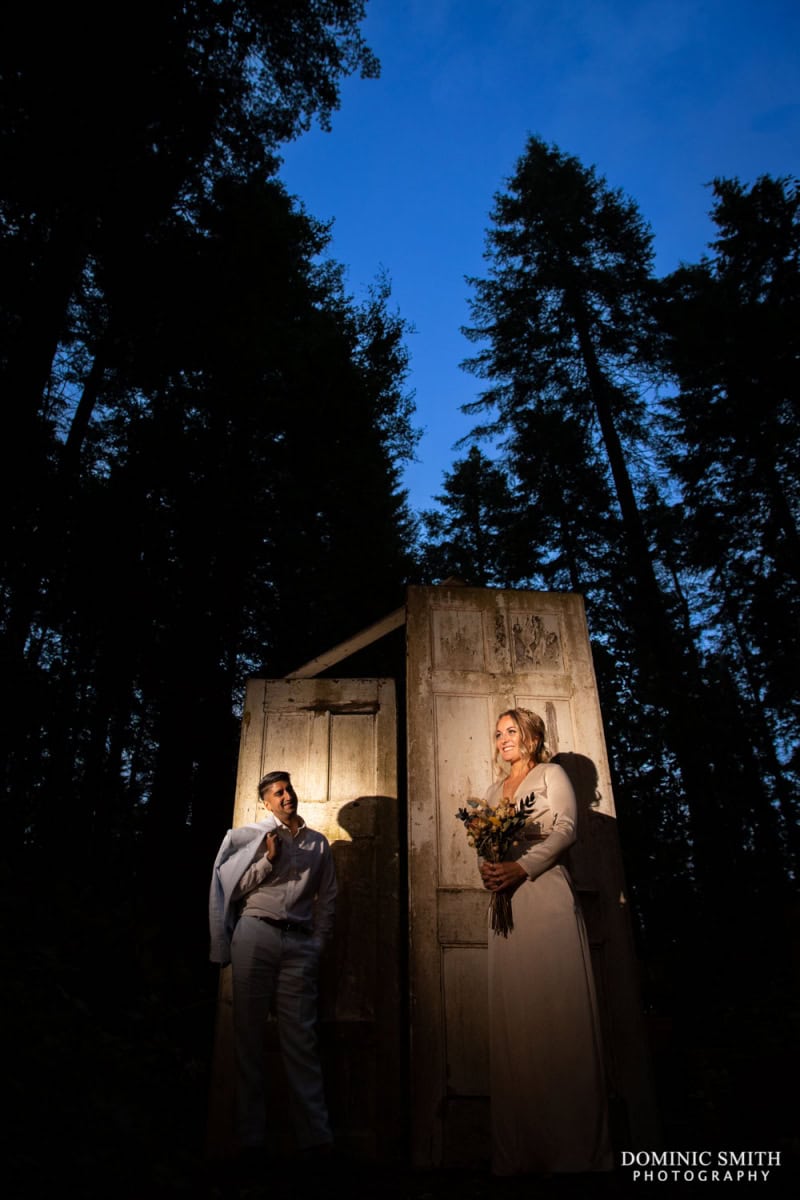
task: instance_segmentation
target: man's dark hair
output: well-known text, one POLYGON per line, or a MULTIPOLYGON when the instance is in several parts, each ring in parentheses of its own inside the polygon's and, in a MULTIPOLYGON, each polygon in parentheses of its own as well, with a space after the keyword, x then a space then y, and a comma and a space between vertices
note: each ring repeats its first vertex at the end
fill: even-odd
POLYGON ((258 785, 258 793, 259 799, 262 799, 266 790, 277 782, 284 781, 291 787, 291 779, 288 772, 279 770, 270 772, 263 776, 258 785))

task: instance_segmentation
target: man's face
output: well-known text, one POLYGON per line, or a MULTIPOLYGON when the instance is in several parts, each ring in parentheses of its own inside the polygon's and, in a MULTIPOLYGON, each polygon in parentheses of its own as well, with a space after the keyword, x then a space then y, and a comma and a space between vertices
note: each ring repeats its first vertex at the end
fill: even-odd
POLYGON ((291 817, 296 814, 298 805, 296 795, 290 783, 283 781, 278 781, 267 788, 262 797, 265 808, 284 824, 288 824, 291 817))

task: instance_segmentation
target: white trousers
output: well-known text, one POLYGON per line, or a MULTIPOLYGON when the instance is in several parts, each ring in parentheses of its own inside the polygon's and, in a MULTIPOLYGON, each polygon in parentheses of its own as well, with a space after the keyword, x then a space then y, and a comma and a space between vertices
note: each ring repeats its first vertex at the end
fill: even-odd
MULTIPOLYGON (((243 916, 236 925, 232 942, 233 1013, 237 1074, 237 1124, 240 1146, 247 1147, 264 1145, 267 1125, 267 1106, 264 1070, 266 1021, 272 1006, 277 1017, 279 1041, 289 1089, 289 1111, 298 1149, 332 1142, 316 1038, 319 948, 316 938, 300 933, 283 931, 255 917, 243 916)), ((273 1091, 269 1096, 270 1124, 279 1130, 286 1112, 285 1099, 273 1091)))

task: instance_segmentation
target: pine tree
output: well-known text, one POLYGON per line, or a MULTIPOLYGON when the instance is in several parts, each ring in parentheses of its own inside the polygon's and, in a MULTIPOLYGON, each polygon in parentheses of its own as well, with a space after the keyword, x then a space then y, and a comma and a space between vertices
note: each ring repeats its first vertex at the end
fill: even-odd
POLYGON ((41 20, 37 6, 4 14, 0 53, 0 137, 8 170, 0 190, 0 356, 6 415, 5 534, 0 572, 6 611, 1 631, 6 683, 16 702, 3 734, 10 845, 24 828, 32 846, 49 840, 46 795, 70 805, 69 838, 108 849, 159 829, 166 842, 207 821, 208 804, 229 804, 234 696, 245 673, 267 667, 279 674, 385 608, 393 607, 406 566, 410 523, 398 467, 413 445, 402 318, 391 312, 385 280, 362 306, 345 295, 336 264, 318 265, 329 235, 273 182, 279 144, 337 108, 340 76, 354 71, 373 77, 379 68, 359 33, 363 2, 200 3, 187 6, 141 5, 92 14, 93 39, 86 39, 80 5, 41 20), (97 38, 116 36, 128 17, 131 31, 124 58, 96 53, 97 38))
MULTIPOLYGON (((761 178, 748 188, 735 180, 714 181, 712 216, 718 231, 709 256, 696 265, 682 267, 664 281, 663 319, 667 360, 680 388, 667 408, 665 460, 679 482, 687 559, 704 583, 703 625, 706 641, 715 647, 719 666, 735 680, 747 712, 746 729, 764 766, 764 789, 782 815, 781 840, 797 865, 796 747, 800 738, 800 660, 798 590, 800 579, 800 474, 796 450, 800 427, 800 333, 800 187, 796 180, 761 178)), ((774 841, 775 811, 767 806, 751 820, 755 839, 774 841)))
POLYGON ((6 519, 0 558, 0 578, 9 606, 0 648, 8 671, 16 678, 48 561, 63 539, 58 517, 111 359, 125 337, 126 298, 140 289, 151 243, 176 216, 193 217, 222 176, 267 176, 276 169, 278 145, 308 127, 315 115, 326 125, 338 104, 340 76, 356 71, 374 77, 379 69, 358 28, 364 14, 364 0, 291 0, 287 3, 202 0, 185 6, 148 2, 137 4, 5 7, 0 18, 0 147, 5 168, 0 192, 0 370, 4 423, 0 446, 0 506, 6 519), (124 31, 125 54, 112 52, 124 31), (103 330, 85 341, 86 324, 103 330))
MULTIPOLYGON (((595 542, 593 554, 618 553, 602 604, 608 613, 615 607, 634 654, 627 658, 610 646, 613 661, 633 672, 626 684, 650 721, 663 725, 667 763, 678 764, 680 781, 672 789, 673 811, 685 801, 689 815, 683 849, 710 904, 720 883, 720 852, 735 862, 748 858, 740 836, 748 790, 757 788, 759 776, 744 752, 729 745, 724 724, 708 720, 711 703, 697 645, 673 617, 662 571, 644 521, 640 491, 650 479, 646 470, 632 471, 632 464, 650 461, 647 392, 656 376, 657 340, 651 237, 633 203, 574 158, 531 137, 505 192, 496 196, 487 242, 488 276, 474 280, 473 326, 465 331, 473 342, 486 344, 465 366, 490 384, 469 410, 494 412, 488 431, 502 437, 515 472, 536 472, 530 460, 539 454, 553 483, 596 480, 582 501, 573 490, 568 509, 579 512, 599 536, 597 515, 588 511, 597 502, 604 506, 605 545, 595 542), (608 536, 618 524, 618 545, 608 536)), ((550 522, 557 522, 560 504, 550 491, 550 522)))
POLYGON ((471 586, 511 586, 509 542, 518 528, 513 500, 505 471, 472 445, 466 458, 456 461, 451 472, 445 473, 443 493, 435 497, 441 508, 421 513, 426 536, 421 545, 421 568, 426 577, 438 582, 452 576, 471 586))

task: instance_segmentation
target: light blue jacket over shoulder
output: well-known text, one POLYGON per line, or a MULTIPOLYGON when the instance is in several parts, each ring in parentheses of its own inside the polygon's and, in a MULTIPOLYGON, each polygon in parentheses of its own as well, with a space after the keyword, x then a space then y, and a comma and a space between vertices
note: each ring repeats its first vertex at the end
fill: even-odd
POLYGON ((209 898, 210 960, 223 966, 230 962, 230 946, 237 917, 237 906, 231 901, 234 891, 243 874, 254 862, 266 834, 274 831, 279 825, 277 818, 270 814, 265 820, 229 830, 222 843, 213 867, 209 898))

